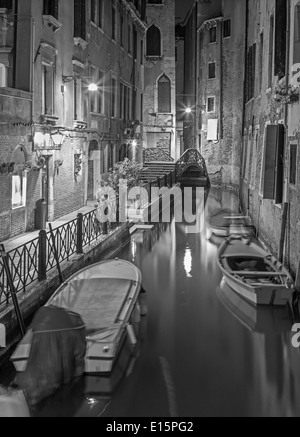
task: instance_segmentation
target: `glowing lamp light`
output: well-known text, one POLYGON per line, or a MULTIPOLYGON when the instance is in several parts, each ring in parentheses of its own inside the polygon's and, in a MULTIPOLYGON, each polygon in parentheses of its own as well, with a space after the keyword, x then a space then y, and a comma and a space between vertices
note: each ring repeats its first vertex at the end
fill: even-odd
POLYGON ((188 109, 187 107, 185 111, 187 114, 191 114, 192 112, 192 108, 188 107, 188 109))
POLYGON ((93 83, 91 84, 89 84, 88 89, 90 92, 94 92, 98 90, 98 88, 97 84, 93 83))

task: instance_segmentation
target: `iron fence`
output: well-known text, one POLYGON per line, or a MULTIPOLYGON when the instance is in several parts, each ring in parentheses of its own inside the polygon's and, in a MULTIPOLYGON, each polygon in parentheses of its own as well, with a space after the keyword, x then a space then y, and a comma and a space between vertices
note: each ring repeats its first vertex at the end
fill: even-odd
MULTIPOLYGON (((41 230, 38 237, 15 249, 6 253, 6 257, 16 294, 25 293, 28 286, 37 281, 42 281, 47 279, 47 274, 58 265, 55 256, 55 252, 51 232, 43 230, 41 230)), ((55 245, 57 250, 59 263, 70 259, 72 255, 83 253, 84 248, 98 241, 119 225, 119 200, 117 199, 116 223, 107 223, 101 224, 97 217, 97 209, 85 214, 78 214, 77 218, 53 230, 55 245)), ((3 260, 0 255, 0 310, 11 302, 11 298, 8 277, 4 267, 3 260)), ((149 202, 151 202, 151 187, 157 187, 170 186, 174 183, 175 171, 163 177, 142 186, 148 192, 149 202)))

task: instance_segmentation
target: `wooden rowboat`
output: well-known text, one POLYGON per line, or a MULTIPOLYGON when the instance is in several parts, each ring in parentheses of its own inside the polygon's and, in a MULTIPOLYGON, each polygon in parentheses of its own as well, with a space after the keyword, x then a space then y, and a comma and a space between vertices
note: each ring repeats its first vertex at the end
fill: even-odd
MULTIPOLYGON (((110 374, 116 363, 119 356, 123 350, 130 348, 133 352, 137 342, 137 335, 135 331, 136 319, 140 317, 139 297, 142 287, 142 276, 140 270, 130 262, 116 259, 101 262, 85 268, 74 275, 61 285, 46 305, 62 308, 80 315, 86 327, 86 334, 87 348, 85 360, 85 374, 110 374)), ((26 363, 30 353, 30 332, 21 342, 11 359, 15 366, 17 371, 21 372, 26 370, 26 363)))
POLYGON ((260 306, 256 307, 254 306, 239 295, 230 287, 224 279, 223 279, 217 290, 217 295, 220 301, 230 314, 250 331, 264 334, 285 333, 291 332, 293 323, 291 319, 291 314, 289 308, 285 307, 272 307, 260 306))
POLYGON ((293 280, 287 269, 274 257, 256 243, 253 238, 230 236, 221 246, 218 253, 218 263, 226 281, 231 288, 241 296, 255 306, 260 305, 283 306, 292 301, 294 291, 295 291, 293 280))
POLYGON ((231 235, 241 235, 250 236, 255 234, 255 228, 251 224, 249 217, 243 215, 232 211, 224 209, 218 212, 211 216, 209 221, 210 231, 212 235, 218 237, 225 238, 231 235))

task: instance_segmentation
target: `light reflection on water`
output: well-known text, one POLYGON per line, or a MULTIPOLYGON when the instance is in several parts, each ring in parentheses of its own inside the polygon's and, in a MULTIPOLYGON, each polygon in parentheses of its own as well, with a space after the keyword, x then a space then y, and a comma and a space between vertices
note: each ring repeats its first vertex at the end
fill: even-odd
MULTIPOLYGON (((186 225, 173 223, 156 225, 153 231, 138 231, 127 246, 120 251, 119 257, 133 261, 143 272, 143 285, 147 292, 148 316, 142 319, 142 341, 139 355, 127 376, 111 396, 93 396, 85 401, 79 390, 67 394, 59 402, 60 415, 116 417, 147 417, 292 416, 300 416, 300 351, 291 347, 291 320, 288 309, 278 312, 265 312, 246 307, 228 293, 224 296, 220 287, 222 277, 217 264, 217 246, 207 240, 207 228, 198 234, 186 234, 186 225), (78 401, 69 412, 71 399, 78 401)), ((207 217, 218 209, 229 208, 238 211, 238 199, 234 194, 211 191, 206 210, 207 217)), ((43 415, 56 414, 58 403, 53 401, 43 406, 43 415)))

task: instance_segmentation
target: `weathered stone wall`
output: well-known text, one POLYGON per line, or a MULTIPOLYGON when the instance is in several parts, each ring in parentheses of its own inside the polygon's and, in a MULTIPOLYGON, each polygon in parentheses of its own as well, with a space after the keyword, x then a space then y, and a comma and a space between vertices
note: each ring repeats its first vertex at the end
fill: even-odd
POLYGON ((158 26, 161 32, 162 40, 162 56, 157 58, 146 58, 145 65, 144 109, 144 146, 148 148, 159 147, 160 141, 168 144, 167 148, 174 159, 178 158, 176 151, 176 73, 175 50, 175 0, 165 0, 162 4, 158 5, 147 4, 147 24, 149 28, 153 23, 158 26), (171 81, 171 114, 158 114, 158 80, 162 74, 166 74, 171 81))
MULTIPOLYGON (((212 19, 206 23, 202 24, 199 40, 199 51, 198 80, 199 84, 198 93, 197 127, 201 140, 200 149, 206 161, 212 184, 221 185, 237 188, 239 184, 242 138, 242 125, 244 78, 245 36, 246 1, 224 1, 222 8, 215 10, 215 16, 208 14, 212 19), (218 119, 218 141, 208 141, 208 123, 210 119, 218 119), (231 19, 231 36, 227 38, 223 37, 224 20, 231 19), (211 80, 208 75, 208 64, 216 62, 216 77, 211 80), (217 43, 210 43, 210 30, 211 26, 217 26, 217 43), (215 97, 215 109, 212 113, 208 113, 207 101, 209 97, 215 97)), ((200 5, 200 14, 202 17, 202 4, 200 5)), ((210 6, 216 8, 216 1, 210 6)), ((209 5, 203 5, 207 9, 209 5)))

